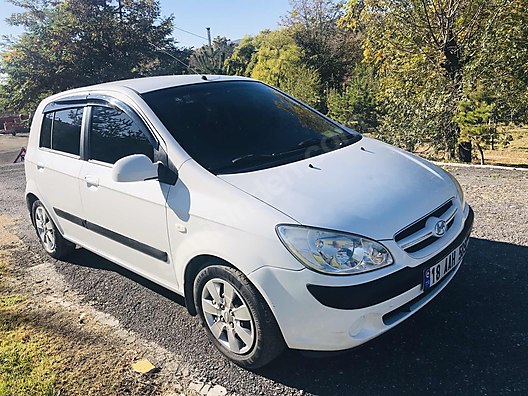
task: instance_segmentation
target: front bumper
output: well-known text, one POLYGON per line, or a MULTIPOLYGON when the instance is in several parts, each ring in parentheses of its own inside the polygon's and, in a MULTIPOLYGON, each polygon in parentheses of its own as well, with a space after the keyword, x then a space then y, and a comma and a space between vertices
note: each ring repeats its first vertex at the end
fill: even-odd
POLYGON ((250 280, 257 286, 273 311, 288 346, 293 349, 320 351, 335 351, 353 348, 383 333, 412 315, 436 296, 452 279, 459 268, 460 264, 435 286, 424 293, 422 286, 423 271, 442 260, 462 243, 471 234, 474 216, 470 207, 463 227, 456 238, 437 254, 416 266, 412 267, 408 266, 376 279, 353 285, 328 285, 322 280, 328 280, 329 276, 319 274, 309 270, 294 271, 271 267, 263 267, 249 275, 250 280))

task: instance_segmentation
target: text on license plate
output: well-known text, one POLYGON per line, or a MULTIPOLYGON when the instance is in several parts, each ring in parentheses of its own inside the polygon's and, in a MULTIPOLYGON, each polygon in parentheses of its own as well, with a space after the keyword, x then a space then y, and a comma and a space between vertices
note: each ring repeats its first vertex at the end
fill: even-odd
POLYGON ((427 290, 436 284, 461 263, 465 254, 466 250, 469 240, 469 236, 465 238, 465 239, 461 245, 460 245, 440 262, 424 270, 423 291, 427 290))

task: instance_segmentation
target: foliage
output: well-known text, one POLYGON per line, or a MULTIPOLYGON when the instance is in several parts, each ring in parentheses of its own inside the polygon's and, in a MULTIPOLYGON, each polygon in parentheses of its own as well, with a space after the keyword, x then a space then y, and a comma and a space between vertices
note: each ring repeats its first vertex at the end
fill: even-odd
POLYGON ((315 70, 304 65, 299 65, 294 73, 292 72, 287 73, 281 83, 281 89, 290 95, 315 108, 319 108, 322 100, 321 96, 319 95, 321 83, 319 75, 315 70))
POLYGON ((468 141, 471 138, 487 138, 490 133, 490 124, 492 120, 494 106, 492 103, 492 98, 487 94, 482 86, 478 86, 476 89, 472 90, 466 98, 460 101, 455 119, 459 124, 461 129, 460 140, 468 141))
POLYGON ((452 103, 450 94, 443 85, 444 81, 429 80, 421 82, 423 88, 413 91, 409 90, 407 81, 400 84, 395 84, 383 93, 379 95, 383 112, 380 118, 379 137, 386 142, 402 147, 409 151, 415 151, 419 147, 432 148, 445 147, 445 142, 451 140, 454 127, 452 123, 452 103))
POLYGON ((254 66, 251 71, 251 77, 262 81, 274 86, 311 105, 317 107, 321 99, 319 95, 320 80, 316 71, 303 64, 301 60, 302 51, 296 44, 290 32, 286 28, 274 31, 264 31, 254 39, 258 44, 258 52, 256 53, 254 66))
POLYGON ((492 120, 495 106, 491 97, 485 90, 483 86, 481 85, 471 90, 467 97, 460 101, 458 107, 457 112, 454 118, 460 127, 460 141, 469 141, 473 140, 476 143, 481 155, 481 163, 484 164, 484 155, 482 150, 482 146, 491 143, 493 139, 497 140, 498 136, 496 127, 492 120))
POLYGON ((253 36, 245 36, 235 48, 232 55, 225 61, 226 70, 227 74, 241 76, 249 77, 255 65, 257 53, 260 45, 259 41, 253 36))
MULTIPOLYGON (((319 96, 324 99, 328 90, 340 91, 345 78, 353 72, 355 66, 361 59, 361 37, 357 32, 351 31, 338 26, 338 21, 343 15, 343 2, 330 0, 290 0, 293 9, 283 18, 282 23, 288 30, 292 36, 297 46, 301 49, 300 60, 302 64, 317 72, 322 83, 319 87, 319 96)), ((327 111, 326 103, 322 99, 319 110, 327 111)))
POLYGON ((485 86, 488 92, 493 92, 494 116, 498 122, 509 123, 528 123, 528 4, 528 0, 514 0, 503 4, 490 21, 479 49, 475 54, 473 60, 466 70, 468 77, 468 87, 478 85, 485 86))
POLYGON ((153 59, 149 66, 150 66, 148 73, 144 76, 163 75, 175 75, 186 74, 190 72, 188 66, 190 62, 190 58, 194 51, 192 48, 179 48, 172 46, 168 46, 164 49, 160 48, 157 49, 156 58, 153 59))
POLYGON ((216 37, 213 41, 211 46, 207 45, 197 49, 190 57, 190 65, 193 70, 194 71, 201 74, 227 74, 227 69, 226 62, 234 52, 234 44, 224 37, 216 37))
POLYGON ((327 100, 328 111, 328 115, 335 120, 346 126, 353 128, 360 132, 374 132, 379 125, 379 108, 376 96, 377 90, 377 83, 374 77, 374 71, 370 68, 362 67, 358 65, 353 74, 344 85, 342 92, 336 89, 330 90, 327 100))
POLYGON ((336 88, 340 87, 347 70, 360 58, 359 46, 354 50, 350 51, 351 45, 354 41, 354 34, 338 27, 337 21, 343 16, 342 2, 337 2, 330 0, 291 0, 292 10, 283 20, 283 25, 289 28, 297 45, 302 49, 302 61, 307 65, 317 70, 321 78, 329 87, 336 88))
POLYGON ((6 43, 1 62, 0 71, 8 75, 0 93, 4 105, 14 110, 32 110, 42 97, 68 89, 102 82, 163 73, 170 67, 177 73, 185 70, 168 55, 179 56, 172 38, 172 17, 161 18, 158 0, 125 0, 121 9, 114 1, 91 0, 67 0, 60 2, 48 0, 9 0, 14 4, 23 7, 24 11, 9 18, 9 23, 25 27, 25 32, 13 42, 6 43))
POLYGON ((434 134, 429 136, 428 142, 445 150, 448 155, 453 155, 459 132, 459 127, 453 118, 462 95, 466 67, 473 60, 475 52, 479 49, 489 27, 489 23, 500 7, 497 1, 481 0, 350 0, 347 5, 347 13, 341 21, 343 25, 364 33, 365 39, 363 44, 365 61, 378 67, 380 86, 380 100, 389 120, 398 119, 401 127, 386 126, 385 133, 389 130, 396 141, 402 141, 406 147, 411 147, 428 136, 425 127, 432 128, 434 134), (406 122, 412 127, 402 128, 406 122), (406 118, 402 120, 402 112, 406 118))

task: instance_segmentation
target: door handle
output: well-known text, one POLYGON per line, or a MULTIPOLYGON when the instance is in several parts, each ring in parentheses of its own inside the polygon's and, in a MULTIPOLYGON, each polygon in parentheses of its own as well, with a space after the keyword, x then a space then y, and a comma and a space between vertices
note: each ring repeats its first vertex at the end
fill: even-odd
POLYGON ((45 167, 43 163, 41 162, 39 162, 36 164, 37 170, 41 171, 45 169, 45 167))
POLYGON ((88 175, 83 178, 88 186, 95 186, 95 187, 99 186, 99 178, 95 176, 89 175, 88 175))

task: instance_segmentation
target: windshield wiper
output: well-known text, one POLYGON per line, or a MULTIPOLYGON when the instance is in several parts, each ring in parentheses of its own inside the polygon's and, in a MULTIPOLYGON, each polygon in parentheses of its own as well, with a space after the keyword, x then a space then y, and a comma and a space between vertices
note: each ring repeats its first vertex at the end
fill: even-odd
MULTIPOLYGON (((231 164, 214 170, 215 172, 230 168, 236 164, 241 165, 239 164, 253 163, 263 159, 279 160, 281 157, 297 153, 308 148, 315 148, 310 153, 310 157, 325 150, 322 145, 322 139, 316 138, 309 138, 298 143, 296 147, 281 152, 267 153, 251 153, 242 155, 231 160, 231 164)), ((358 140, 356 136, 351 135, 348 139, 341 141, 336 148, 345 146, 358 140)))
POLYGON ((268 158, 272 158, 274 156, 273 152, 272 154, 257 154, 251 153, 253 154, 248 154, 237 157, 231 160, 231 164, 235 164, 239 162, 245 162, 250 161, 256 159, 268 158))
POLYGON ((322 140, 323 139, 315 138, 311 138, 304 140, 297 144, 297 149, 302 148, 304 148, 314 146, 318 146, 321 144, 322 140))
POLYGON ((279 156, 291 154, 295 153, 308 148, 313 148, 315 149, 311 150, 311 154, 322 151, 324 151, 324 150, 321 144, 322 140, 320 139, 312 138, 300 142, 296 147, 282 152, 274 153, 273 152, 273 156, 279 156))
POLYGON ((291 149, 285 151, 268 154, 254 154, 256 153, 247 154, 237 157, 231 160, 231 163, 234 164, 241 162, 250 162, 254 160, 269 158, 276 158, 287 154, 294 153, 302 149, 309 147, 316 146, 320 145, 321 140, 316 138, 311 138, 302 141, 295 147, 291 149))
POLYGON ((236 165, 240 165, 246 163, 252 164, 252 163, 261 159, 267 159, 274 158, 274 154, 261 154, 252 153, 246 154, 232 159, 230 164, 228 165, 221 166, 217 168, 207 168, 212 172, 216 174, 221 171, 228 169, 232 169, 236 168, 236 165))

